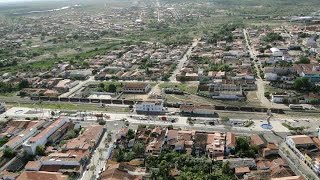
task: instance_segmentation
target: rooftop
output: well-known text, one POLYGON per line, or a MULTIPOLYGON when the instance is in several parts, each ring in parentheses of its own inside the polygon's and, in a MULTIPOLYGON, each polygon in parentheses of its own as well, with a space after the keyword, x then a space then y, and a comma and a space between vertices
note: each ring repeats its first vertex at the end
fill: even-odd
POLYGON ((60 173, 54 172, 47 172, 41 171, 33 172, 25 171, 16 179, 19 180, 67 180, 68 178, 69 177, 60 173))
POLYGON ((311 144, 314 144, 314 141, 311 139, 312 138, 306 135, 297 135, 295 136, 288 136, 294 141, 295 145, 311 144))
POLYGON ((68 122, 65 120, 67 119, 61 118, 59 119, 54 122, 48 127, 39 133, 39 134, 34 137, 33 137, 28 141, 32 142, 32 143, 37 141, 41 139, 45 136, 49 134, 52 129, 56 129, 60 127, 61 126, 61 122, 62 123, 68 122))

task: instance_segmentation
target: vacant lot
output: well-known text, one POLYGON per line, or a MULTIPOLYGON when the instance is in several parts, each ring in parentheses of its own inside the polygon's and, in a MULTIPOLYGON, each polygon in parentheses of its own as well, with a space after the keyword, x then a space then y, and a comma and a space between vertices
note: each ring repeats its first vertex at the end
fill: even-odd
POLYGON ((197 85, 184 83, 163 83, 158 86, 161 88, 177 88, 187 93, 194 94, 198 93, 197 92, 197 85))

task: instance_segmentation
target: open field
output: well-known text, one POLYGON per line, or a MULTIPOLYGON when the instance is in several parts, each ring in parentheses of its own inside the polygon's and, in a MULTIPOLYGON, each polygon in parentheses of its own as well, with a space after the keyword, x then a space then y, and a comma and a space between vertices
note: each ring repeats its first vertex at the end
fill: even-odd
POLYGON ((197 90, 197 85, 190 84, 186 83, 161 83, 160 85, 159 83, 159 88, 176 88, 180 89, 180 90, 190 94, 196 94, 197 90))
POLYGON ((258 107, 262 107, 260 102, 257 97, 255 92, 249 92, 247 96, 247 101, 228 101, 216 100, 198 96, 193 94, 189 95, 181 95, 167 94, 166 97, 168 102, 172 102, 174 103, 179 102, 197 104, 201 104, 220 105, 241 106, 258 107))

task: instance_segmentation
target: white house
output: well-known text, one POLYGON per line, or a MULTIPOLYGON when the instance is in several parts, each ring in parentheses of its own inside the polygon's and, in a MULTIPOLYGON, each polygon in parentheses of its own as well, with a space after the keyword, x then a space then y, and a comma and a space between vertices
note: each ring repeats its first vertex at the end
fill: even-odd
POLYGON ((271 94, 271 102, 274 103, 283 103, 285 98, 286 96, 287 98, 287 95, 281 94, 271 94))
POLYGON ((277 80, 278 76, 276 73, 265 73, 264 78, 268 81, 273 81, 277 80))
POLYGON ((14 149, 15 149, 22 145, 21 144, 29 138, 36 134, 37 130, 45 124, 45 121, 39 121, 38 123, 20 133, 20 134, 9 141, 5 144, 4 143, 4 147, 8 147, 14 149))
POLYGON ((29 154, 34 154, 37 146, 44 145, 46 144, 49 137, 66 123, 69 121, 67 118, 60 118, 54 122, 45 129, 41 131, 40 132, 40 133, 33 137, 23 143, 23 149, 29 154))
POLYGON ((160 102, 150 102, 144 101, 146 102, 141 102, 136 104, 135 109, 136 107, 136 112, 139 113, 163 113, 165 110, 163 106, 163 103, 159 101, 160 102))
POLYGON ((280 49, 276 48, 272 48, 270 49, 271 51, 273 56, 276 57, 282 57, 283 55, 283 53, 280 49))

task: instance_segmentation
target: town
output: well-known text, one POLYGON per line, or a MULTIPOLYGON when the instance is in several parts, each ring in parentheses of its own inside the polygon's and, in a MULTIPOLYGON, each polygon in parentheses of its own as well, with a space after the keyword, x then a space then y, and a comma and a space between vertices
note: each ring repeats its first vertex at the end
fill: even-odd
POLYGON ((225 3, 218 0, 207 2, 202 0, 198 1, 162 0, 105 1, 95 0, 91 2, 81 0, 73 2, 42 2, 0 3, 0 178, 4 180, 75 179, 84 180, 99 179, 104 180, 143 179, 188 180, 192 179, 297 180, 320 179, 320 45, 319 41, 320 27, 319 3, 312 0, 295 4, 277 1, 256 3, 231 0, 225 3))

